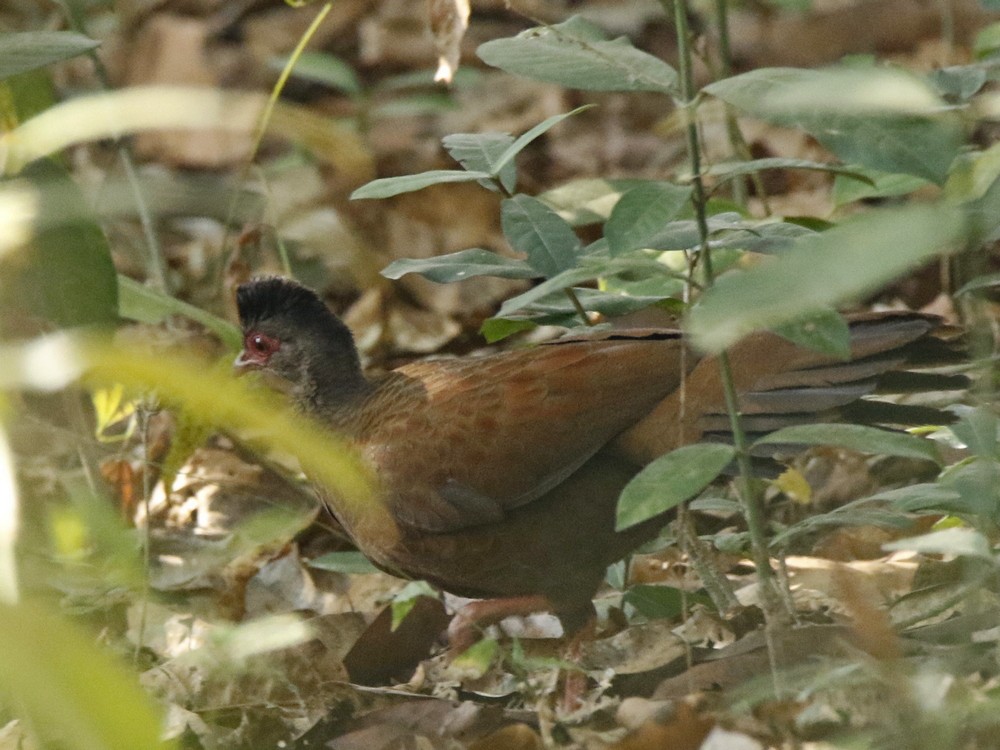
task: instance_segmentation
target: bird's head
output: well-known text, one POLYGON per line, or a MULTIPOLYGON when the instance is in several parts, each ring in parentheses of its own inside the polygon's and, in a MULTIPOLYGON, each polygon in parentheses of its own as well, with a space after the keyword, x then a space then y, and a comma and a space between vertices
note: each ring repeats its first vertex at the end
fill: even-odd
POLYGON ((271 379, 276 378, 306 408, 317 408, 321 401, 330 404, 350 397, 366 383, 352 335, 346 325, 330 311, 313 291, 293 281, 276 277, 253 279, 237 289, 237 304, 243 335, 243 348, 234 362, 235 372, 261 371, 271 379))

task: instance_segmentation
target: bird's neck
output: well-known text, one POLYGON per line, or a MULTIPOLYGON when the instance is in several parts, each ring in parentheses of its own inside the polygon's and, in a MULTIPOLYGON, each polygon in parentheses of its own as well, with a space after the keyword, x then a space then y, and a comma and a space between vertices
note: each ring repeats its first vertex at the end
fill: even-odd
POLYGON ((365 376, 356 360, 331 362, 324 358, 302 363, 306 374, 301 380, 302 384, 293 395, 300 408, 311 416, 337 431, 349 435, 355 431, 359 409, 374 387, 365 376))

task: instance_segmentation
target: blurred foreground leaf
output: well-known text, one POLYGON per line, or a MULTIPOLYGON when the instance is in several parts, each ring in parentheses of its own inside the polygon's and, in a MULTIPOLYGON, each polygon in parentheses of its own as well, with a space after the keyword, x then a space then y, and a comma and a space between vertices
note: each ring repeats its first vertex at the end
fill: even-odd
POLYGON ((10 175, 19 172, 26 164, 75 144, 95 140, 119 137, 137 132, 160 129, 215 129, 252 133, 260 117, 264 103, 264 96, 207 89, 161 86, 148 86, 79 97, 59 104, 26 121, 14 130, 0 136, 0 147, 6 150, 5 172, 10 175))
POLYGON ((747 272, 723 276, 691 310, 687 326, 697 345, 709 351, 720 351, 751 331, 775 326, 806 314, 860 297, 942 252, 950 250, 961 239, 962 214, 957 210, 943 206, 911 206, 899 209, 888 209, 861 215, 821 234, 800 239, 793 248, 771 262, 765 262, 747 272))
POLYGON ((846 360, 850 358, 850 333, 848 325, 842 316, 834 310, 818 310, 803 317, 774 327, 773 331, 801 346, 835 357, 846 360))
POLYGON ((706 85, 705 91, 754 116, 782 125, 803 128, 843 160, 880 170, 918 176, 942 183, 964 139, 959 116, 947 111, 944 103, 929 84, 912 74, 893 68, 840 66, 821 70, 786 68, 763 68, 706 85))
POLYGON ((233 351, 237 351, 242 343, 242 334, 237 327, 226 321, 199 308, 119 274, 117 278, 121 317, 147 323, 157 323, 171 315, 182 315, 201 324, 214 333, 233 351))
POLYGON ((160 740, 161 718, 152 701, 140 688, 136 677, 97 646, 93 638, 41 606, 22 603, 12 606, 0 604, 0 639, 4 644, 0 657, 0 687, 9 705, 29 718, 33 727, 42 733, 44 746, 72 747, 76 750, 113 750, 167 747, 160 740))
POLYGON ((0 33, 0 80, 85 53, 99 46, 100 42, 77 33, 62 31, 34 31, 19 33, 0 33))
POLYGON ((84 349, 88 380, 103 384, 121 383, 130 388, 153 391, 163 400, 178 404, 203 421, 225 428, 250 431, 269 447, 296 456, 308 477, 328 489, 338 500, 337 510, 350 525, 367 529, 371 533, 392 538, 399 532, 390 515, 374 494, 374 479, 348 442, 295 413, 271 393, 252 389, 243 381, 198 362, 176 355, 170 356, 125 350, 104 344, 93 344, 84 349))
MULTIPOLYGON (((23 174, 26 184, 35 191, 35 213, 31 216, 33 236, 18 250, 3 258, 0 273, 3 277, 4 294, 0 312, 16 321, 26 314, 52 322, 61 327, 110 324, 117 319, 117 285, 109 246, 103 232, 94 219, 81 192, 64 168, 54 161, 44 160, 32 164, 23 174), (62 217, 58 223, 47 221, 46 217, 62 217)), ((18 228, 7 225, 5 212, 0 219, 0 232, 16 232, 18 228)))
POLYGON ((882 545, 886 550, 910 550, 928 554, 946 554, 983 559, 995 565, 996 561, 990 542, 982 533, 970 528, 956 527, 933 532, 923 535, 899 540, 882 545))

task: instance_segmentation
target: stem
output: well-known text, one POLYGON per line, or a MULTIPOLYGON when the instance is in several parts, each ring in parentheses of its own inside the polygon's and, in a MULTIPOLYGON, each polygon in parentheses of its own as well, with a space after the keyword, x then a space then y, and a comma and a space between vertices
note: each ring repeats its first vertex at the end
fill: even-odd
POLYGON ((313 20, 298 42, 281 72, 277 81, 271 92, 265 109, 260 119, 248 162, 248 165, 255 158, 270 122, 274 109, 295 65, 303 53, 306 47, 318 30, 323 21, 332 9, 332 1, 326 3, 313 20))
MULTIPOLYGON (((692 566, 697 574, 717 611, 724 616, 738 609, 740 605, 729 581, 711 560, 705 544, 699 538, 689 516, 685 513, 682 519, 679 514, 679 530, 692 566)), ((687 507, 682 504, 681 509, 687 507)))
POLYGON ((727 0, 715 0, 716 12, 716 19, 718 28, 720 55, 720 60, 722 67, 722 73, 723 77, 730 77, 732 74, 732 57, 728 25, 728 4, 727 0))
MULTIPOLYGON (((243 185, 247 180, 281 93, 284 88, 293 69, 307 46, 332 8, 332 0, 322 7, 291 53, 272 90, 267 103, 258 123, 250 153, 240 175, 237 185, 243 185)), ((228 208, 225 222, 226 236, 223 240, 223 249, 227 245, 229 229, 235 216, 240 197, 240 191, 238 187, 234 192, 228 208)), ((222 270, 228 265, 232 253, 224 253, 224 257, 218 271, 221 279, 222 270)), ((286 267, 288 260, 283 257, 286 267)))
POLYGON ((575 291, 568 286, 563 290, 571 302, 576 312, 587 326, 593 326, 594 324, 589 317, 587 313, 575 291))
MULTIPOLYGON (((142 594, 140 600, 137 634, 133 659, 138 664, 144 643, 148 620, 149 603, 151 598, 151 531, 150 502, 152 490, 151 476, 152 464, 150 458, 149 421, 152 411, 148 398, 138 405, 137 412, 143 456, 142 479, 142 501, 145 520, 142 539, 143 567, 144 572, 142 594)), ((169 495, 170 487, 164 487, 165 492, 169 495)))
MULTIPOLYGON (((723 79, 733 76, 732 55, 728 23, 728 0, 715 0, 717 31, 719 42, 720 74, 723 79)), ((723 102, 727 134, 734 156, 745 161, 752 159, 751 151, 739 128, 734 108, 729 103, 723 102)), ((735 202, 744 207, 747 205, 747 180, 753 184, 765 214, 770 216, 772 212, 764 184, 759 172, 755 172, 747 177, 741 177, 733 182, 733 197, 735 202)))
MULTIPOLYGON (((719 45, 719 55, 721 67, 721 78, 729 78, 733 75, 731 49, 728 24, 728 5, 727 0, 715 0, 715 12, 719 45)), ((744 158, 745 145, 732 108, 728 103, 724 103, 725 118, 727 133, 734 155, 744 158)), ((747 191, 744 178, 739 178, 733 181, 733 197, 735 202, 745 207, 747 202, 747 191)))
POLYGON ((945 58, 940 64, 945 65, 949 65, 954 57, 955 41, 956 32, 955 25, 955 14, 953 4, 947 0, 939 0, 941 11, 941 38, 944 45, 944 53, 945 58))
MULTIPOLYGON (((778 621, 780 600, 775 589, 773 572, 771 568, 762 495, 754 481, 746 436, 741 423, 737 393, 727 352, 721 352, 717 357, 727 410, 730 421, 739 470, 738 490, 749 532, 754 562, 757 568, 763 608, 767 619, 778 621)), ((685 112, 687 144, 693 177, 692 185, 694 210, 700 238, 700 258, 705 276, 706 289, 714 283, 714 273, 711 256, 706 209, 706 193, 701 174, 701 161, 696 122, 691 110, 695 97, 691 63, 691 52, 685 0, 674 0, 673 8, 679 49, 679 67, 681 91, 681 106, 685 112)), ((666 10, 669 14, 669 0, 660 0, 666 10)))
MULTIPOLYGON (((148 250, 147 269, 147 276, 153 287, 162 292, 169 293, 167 279, 166 264, 154 229, 152 216, 142 190, 131 152, 121 138, 116 138, 116 150, 134 195, 139 219, 148 250)), ((74 4, 61 0, 60 4, 71 28, 82 34, 86 34, 85 20, 74 4)), ((102 88, 107 91, 111 88, 106 67, 95 50, 90 50, 87 54, 95 67, 95 72, 102 88)))

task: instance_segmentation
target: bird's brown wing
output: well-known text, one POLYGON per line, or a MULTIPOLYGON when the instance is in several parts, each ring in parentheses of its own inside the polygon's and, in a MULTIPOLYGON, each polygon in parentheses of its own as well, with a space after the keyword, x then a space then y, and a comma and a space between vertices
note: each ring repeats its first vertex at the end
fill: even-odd
POLYGON ((396 518, 403 523, 429 531, 446 532, 501 520, 509 510, 529 503, 560 484, 610 440, 642 418, 657 403, 679 386, 682 364, 694 365, 694 357, 685 358, 678 336, 663 339, 579 341, 472 359, 421 361, 396 370, 380 382, 375 395, 365 406, 357 441, 376 470, 396 518))

